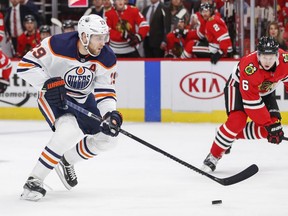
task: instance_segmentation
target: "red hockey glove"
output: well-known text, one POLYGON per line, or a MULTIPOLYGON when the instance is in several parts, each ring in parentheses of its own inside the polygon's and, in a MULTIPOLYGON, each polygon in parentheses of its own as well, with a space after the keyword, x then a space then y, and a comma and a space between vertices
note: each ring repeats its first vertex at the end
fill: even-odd
POLYGON ((118 136, 123 121, 122 114, 119 112, 115 110, 111 112, 108 112, 104 115, 103 120, 103 121, 100 126, 100 131, 107 135, 114 137, 118 136))
POLYGON ((0 79, 0 93, 4 93, 9 85, 9 81, 5 79, 1 78, 0 79))
POLYGON ((282 142, 284 135, 284 131, 283 133, 281 122, 279 122, 281 121, 277 122, 268 126, 265 126, 266 130, 268 131, 268 135, 267 138, 268 142, 275 144, 277 144, 281 143, 281 140, 282 142))
POLYGON ((60 77, 49 78, 44 84, 43 89, 45 91, 45 95, 44 96, 50 105, 56 106, 57 107, 61 109, 66 109, 68 108, 65 101, 66 93, 65 84, 64 80, 60 77))

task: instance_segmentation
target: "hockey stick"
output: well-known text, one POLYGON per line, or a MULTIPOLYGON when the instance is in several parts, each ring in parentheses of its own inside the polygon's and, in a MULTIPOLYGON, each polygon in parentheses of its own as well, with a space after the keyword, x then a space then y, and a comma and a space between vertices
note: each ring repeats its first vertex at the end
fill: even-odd
POLYGON ((51 19, 51 23, 61 28, 62 28, 62 23, 59 19, 52 17, 51 19))
POLYGON ((13 106, 20 107, 26 103, 29 99, 30 97, 30 95, 27 91, 25 98, 21 101, 17 103, 13 103, 8 101, 2 100, 0 98, 0 102, 8 104, 13 106))
MULTIPOLYGON (((219 178, 209 174, 186 162, 180 159, 149 143, 139 138, 128 132, 123 129, 120 129, 120 133, 121 133, 138 142, 154 150, 183 165, 194 171, 199 173, 205 176, 222 185, 226 186, 234 184, 242 181, 252 176, 258 172, 258 166, 254 164, 237 174, 230 177, 224 178, 219 178)), ((102 118, 77 105, 69 101, 66 101, 68 106, 91 118, 95 119, 97 121, 102 122, 102 118)))

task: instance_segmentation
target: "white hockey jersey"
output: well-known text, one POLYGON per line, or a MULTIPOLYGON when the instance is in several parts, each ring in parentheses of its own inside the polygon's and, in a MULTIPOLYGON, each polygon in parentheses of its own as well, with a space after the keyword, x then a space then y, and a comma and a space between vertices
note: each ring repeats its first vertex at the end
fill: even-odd
POLYGON ((116 66, 116 59, 115 55, 109 46, 105 45, 97 57, 93 57, 89 55, 85 56, 80 56, 78 51, 77 42, 79 41, 78 32, 72 32, 70 33, 60 34, 44 39, 41 43, 26 54, 19 63, 17 69, 17 74, 38 90, 41 91, 45 81, 53 77, 61 77, 65 82, 65 87, 67 90, 67 95, 73 98, 80 103, 84 103, 86 100, 89 94, 94 92, 97 104, 102 116, 107 112, 116 109, 116 94, 115 90, 116 66))

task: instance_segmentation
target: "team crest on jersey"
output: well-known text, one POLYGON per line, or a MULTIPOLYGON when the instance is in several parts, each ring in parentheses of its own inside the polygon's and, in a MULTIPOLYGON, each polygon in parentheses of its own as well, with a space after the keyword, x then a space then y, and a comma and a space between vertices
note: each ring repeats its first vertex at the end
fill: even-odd
POLYGON ((284 53, 282 54, 284 63, 287 63, 288 61, 288 54, 286 53, 284 53))
POLYGON ((258 87, 260 91, 271 91, 269 90, 273 89, 273 82, 269 81, 264 81, 263 83, 258 86, 260 87, 258 87))
POLYGON ((257 70, 257 68, 252 64, 254 63, 251 63, 247 66, 246 66, 245 70, 244 70, 247 75, 251 75, 255 73, 257 70))
POLYGON ((85 67, 76 67, 72 69, 65 74, 64 78, 67 85, 69 87, 72 89, 83 90, 90 86, 91 82, 92 84, 93 76, 92 72, 89 68, 85 67))

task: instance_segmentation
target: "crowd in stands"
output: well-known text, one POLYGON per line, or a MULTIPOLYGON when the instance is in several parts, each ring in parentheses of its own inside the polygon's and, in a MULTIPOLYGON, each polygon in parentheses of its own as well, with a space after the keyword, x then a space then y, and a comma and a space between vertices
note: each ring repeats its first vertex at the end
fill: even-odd
MULTIPOLYGON (((115 53, 117 57, 123 58, 127 57, 132 58, 144 57, 149 58, 210 58, 212 63, 216 64, 220 58, 231 57, 237 54, 238 39, 236 27, 236 0, 230 0, 126 0, 93 0, 91 6, 85 11, 85 15, 91 14, 96 14, 104 18, 110 28, 110 39, 109 44, 115 53)), ((21 58, 28 51, 37 45, 45 38, 51 36, 51 22, 44 23, 35 5, 32 0, 9 0, 10 4, 4 14, 0 14, 0 41, 6 35, 7 42, 11 48, 13 57, 21 58)), ((281 48, 287 50, 288 32, 288 0, 277 0, 277 14, 274 13, 274 1, 270 0, 256 0, 255 5, 255 33, 256 39, 264 35, 270 35, 276 38, 281 45, 281 48)), ((249 38, 250 24, 250 0, 245 0, 243 8, 245 36, 249 38)), ((76 30, 77 20, 61 20, 61 29, 63 33, 67 31, 72 31, 76 30)), ((249 47, 249 40, 247 38, 244 49, 249 47)), ((79 13, 79 18, 83 15, 79 13)))

